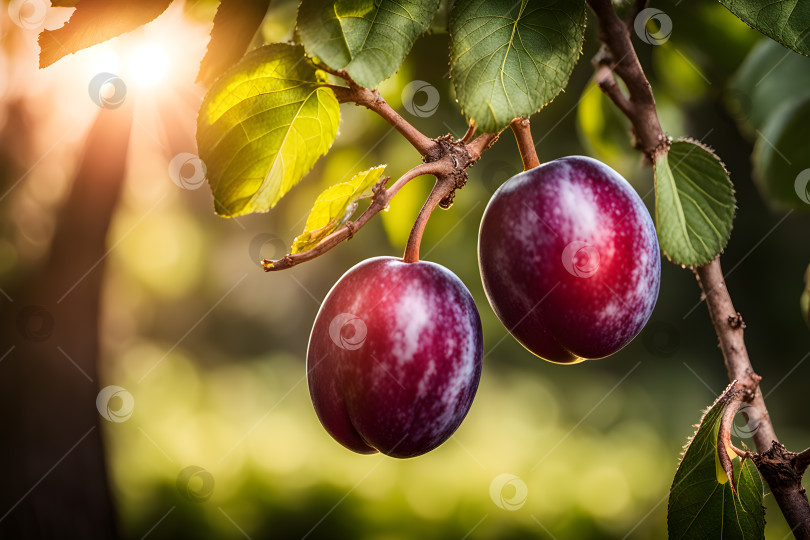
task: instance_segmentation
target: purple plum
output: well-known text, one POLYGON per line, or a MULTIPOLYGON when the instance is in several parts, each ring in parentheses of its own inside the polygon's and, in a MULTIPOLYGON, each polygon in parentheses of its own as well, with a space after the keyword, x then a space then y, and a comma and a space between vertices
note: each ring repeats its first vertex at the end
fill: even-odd
POLYGON ((642 329, 651 315, 658 296, 660 279, 660 254, 654 224, 640 197, 624 178, 605 164, 588 157, 570 155, 513 176, 496 191, 485 210, 479 233, 479 265, 486 294, 497 316, 513 336, 532 353, 548 361, 567 364, 610 356, 629 343, 642 329))
POLYGON ((393 457, 406 458, 421 455, 439 446, 453 434, 469 411, 478 386, 482 366, 483 342, 480 318, 472 296, 459 278, 441 265, 423 261, 407 263, 393 257, 376 257, 362 262, 347 271, 333 287, 321 305, 311 333, 307 354, 307 371, 310 394, 316 413, 327 432, 346 448, 364 454, 378 451, 393 457))

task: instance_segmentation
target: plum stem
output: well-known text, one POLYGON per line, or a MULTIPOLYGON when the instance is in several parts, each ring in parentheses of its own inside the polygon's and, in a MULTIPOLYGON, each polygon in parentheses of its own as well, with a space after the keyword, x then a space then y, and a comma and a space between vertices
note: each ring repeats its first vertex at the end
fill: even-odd
POLYGON ((527 171, 540 165, 539 159, 536 150, 531 133, 529 118, 517 117, 511 121, 510 126, 516 139, 524 168, 527 171))
MULTIPOLYGON (((740 391, 741 398, 752 405, 748 411, 757 427, 752 436, 758 453, 749 455, 769 486, 796 538, 810 538, 810 507, 801 481, 810 459, 807 450, 801 454, 789 453, 778 441, 760 389, 761 377, 753 370, 743 337, 745 325, 733 304, 727 288, 718 255, 709 263, 693 269, 700 286, 722 351, 729 378, 740 391)), ((587 0, 599 21, 599 37, 603 45, 594 60, 596 67, 596 80, 602 90, 631 122, 637 147, 651 162, 668 151, 668 140, 661 127, 651 87, 642 68, 631 40, 633 21, 646 4, 645 0, 637 0, 628 18, 623 21, 616 12, 611 0, 587 0), (615 79, 616 74, 627 86, 629 97, 622 92, 615 79)))
POLYGON ((403 262, 415 262, 419 261, 419 251, 422 237, 428 221, 432 213, 435 209, 456 187, 456 182, 451 176, 445 175, 441 175, 437 177, 436 182, 427 199, 421 209, 414 224, 409 237, 403 258, 403 262))

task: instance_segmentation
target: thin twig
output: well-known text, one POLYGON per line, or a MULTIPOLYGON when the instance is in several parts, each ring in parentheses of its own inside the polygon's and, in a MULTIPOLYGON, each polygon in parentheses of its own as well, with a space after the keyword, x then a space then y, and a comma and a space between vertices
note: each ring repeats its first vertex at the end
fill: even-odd
POLYGON ((370 221, 372 217, 387 207, 390 202, 399 190, 411 180, 419 176, 429 174, 438 174, 442 169, 441 164, 437 162, 420 164, 407 172, 394 183, 391 187, 386 189, 384 185, 379 184, 375 188, 375 193, 370 204, 357 220, 348 222, 334 232, 327 236, 311 249, 301 252, 287 255, 276 261, 264 259, 260 262, 265 271, 277 271, 286 269, 322 255, 353 235, 370 221))
POLYGON ((419 260, 419 251, 422 237, 428 221, 432 213, 442 200, 451 192, 455 189, 455 181, 452 176, 439 176, 428 198, 425 202, 419 213, 411 231, 406 247, 403 259, 406 262, 415 262, 419 260))
POLYGON ((422 156, 426 156, 435 151, 437 146, 436 142, 423 134, 394 110, 376 90, 370 90, 349 81, 349 86, 325 85, 334 91, 340 103, 354 103, 365 107, 379 115, 404 136, 422 156))
POLYGON ((517 142, 519 151, 523 162, 524 170, 529 170, 539 166, 540 164, 534 143, 532 138, 529 119, 519 117, 512 120, 510 126, 513 132, 517 142))

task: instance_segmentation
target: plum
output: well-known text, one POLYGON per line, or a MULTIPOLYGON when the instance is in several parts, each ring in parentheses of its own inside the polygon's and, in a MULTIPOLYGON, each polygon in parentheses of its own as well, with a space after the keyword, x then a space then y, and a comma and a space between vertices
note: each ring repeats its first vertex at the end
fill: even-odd
POLYGON ((532 353, 550 362, 571 363, 606 357, 621 349, 639 333, 651 315, 657 299, 660 280, 660 253, 654 225, 640 197, 624 178, 605 164, 588 157, 570 156, 555 160, 516 175, 504 183, 491 198, 481 222, 479 237, 479 266, 486 294, 494 311, 511 334, 532 353))
POLYGON ((379 452, 397 458, 415 457, 436 448, 454 433, 470 409, 480 379, 483 351, 482 329, 477 308, 469 291, 453 273, 438 264, 422 261, 407 263, 393 257, 376 257, 362 262, 347 271, 333 287, 321 305, 311 333, 307 354, 307 372, 310 394, 317 415, 327 432, 345 447, 359 453, 379 452))

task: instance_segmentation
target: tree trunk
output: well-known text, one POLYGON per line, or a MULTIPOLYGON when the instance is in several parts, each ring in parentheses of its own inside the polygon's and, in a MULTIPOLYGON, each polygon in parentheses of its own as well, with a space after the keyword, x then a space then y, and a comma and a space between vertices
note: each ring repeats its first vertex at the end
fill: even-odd
POLYGON ((128 99, 120 109, 102 109, 89 133, 68 200, 62 207, 47 262, 29 275, 3 312, 0 334, 0 394, 0 486, 0 538, 78 538, 109 539, 118 537, 113 501, 110 493, 98 410, 99 306, 105 264, 106 236, 122 190, 132 117, 132 105, 128 99))

